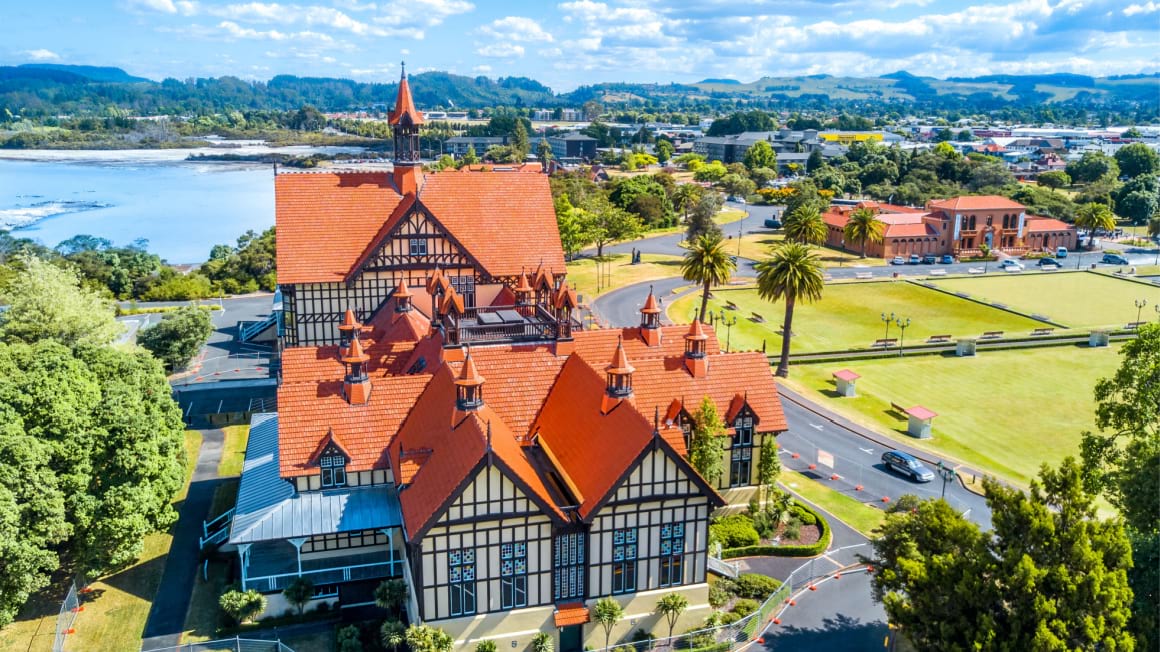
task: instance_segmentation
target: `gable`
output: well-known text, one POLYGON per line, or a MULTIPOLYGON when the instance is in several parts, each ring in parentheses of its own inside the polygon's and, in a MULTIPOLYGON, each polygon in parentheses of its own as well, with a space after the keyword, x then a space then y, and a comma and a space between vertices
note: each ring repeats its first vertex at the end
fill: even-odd
POLYGON ((644 455, 641 459, 621 481, 609 502, 614 503, 643 501, 641 500, 696 496, 704 494, 701 487, 688 469, 658 446, 644 455))
POLYGON ((430 269, 436 267, 447 268, 475 267, 475 262, 438 221, 417 201, 374 246, 370 255, 365 258, 360 267, 362 271, 415 268, 430 269))
POLYGON ((493 464, 483 466, 436 520, 436 524, 445 524, 464 520, 498 518, 502 515, 515 515, 541 512, 539 506, 497 466, 493 464))

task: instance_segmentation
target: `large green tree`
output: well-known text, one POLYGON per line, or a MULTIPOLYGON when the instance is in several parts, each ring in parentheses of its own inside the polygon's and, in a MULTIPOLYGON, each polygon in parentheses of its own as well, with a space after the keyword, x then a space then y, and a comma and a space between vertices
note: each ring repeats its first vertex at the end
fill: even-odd
POLYGON ((84 344, 104 345, 110 343, 123 329, 115 320, 110 303, 93 291, 82 287, 75 272, 57 266, 31 255, 19 255, 16 264, 22 269, 0 293, 0 304, 7 304, 8 309, 0 314, 0 340, 8 342, 18 341, 33 342, 43 339, 53 339, 71 347, 84 344))
POLYGON ((866 258, 866 246, 868 242, 882 243, 885 230, 885 224, 879 220, 872 209, 863 207, 852 212, 844 228, 844 235, 847 241, 860 243, 861 249, 861 258, 866 258))
POLYGON ((1103 204, 1091 202, 1083 205, 1077 211, 1075 221, 1076 226, 1091 231, 1099 229, 1107 231, 1111 231, 1115 229, 1115 216, 1109 207, 1103 204))
POLYGON ((819 258, 808 245, 796 242, 785 242, 774 249, 770 257, 756 264, 758 296, 770 302, 785 300, 785 308, 783 324, 781 353, 776 375, 787 378, 788 371, 794 309, 798 301, 810 303, 820 299, 824 288, 824 275, 819 258))
POLYGON ((720 211, 723 204, 723 197, 716 191, 709 190, 701 193, 691 207, 691 212, 687 215, 686 236, 686 241, 692 242, 701 235, 714 233, 720 234, 721 230, 714 219, 720 211))
POLYGON ((161 361, 170 371, 179 368, 186 364, 199 352, 214 330, 212 321, 208 310, 194 306, 185 306, 176 311, 164 315, 159 323, 143 330, 137 336, 138 343, 161 361))
POLYGON ((1066 172, 1075 183, 1091 183, 1103 178, 1116 179, 1120 173, 1119 167, 1115 159, 1100 152, 1085 152, 1079 160, 1069 163, 1066 167, 1066 172))
POLYGON ((704 322, 706 318, 708 299, 712 286, 726 283, 736 269, 736 263, 726 250, 726 243, 719 233, 710 233, 700 235, 690 243, 681 263, 682 276, 686 280, 702 284, 702 294, 698 320, 704 322))
POLYGON ((606 200, 590 202, 589 206, 576 209, 580 224, 580 231, 588 236, 597 249, 597 255, 602 256, 604 247, 609 244, 638 237, 643 228, 640 219, 631 212, 610 204, 606 200))
POLYGON ((1160 155, 1156 150, 1144 143, 1132 143, 1121 148, 1115 152, 1115 160, 1119 167, 1122 174, 1131 178, 1144 175, 1154 175, 1160 172, 1160 155))
POLYGON ((816 204, 803 204, 787 213, 783 223, 786 240, 795 242, 809 244, 820 244, 825 242, 828 229, 818 209, 816 204))
POLYGON ((884 604, 889 619, 918 649, 961 650, 1133 650, 1135 641, 1127 629, 1132 595, 1126 575, 1132 563, 1128 540, 1121 521, 1097 519, 1092 496, 1084 491, 1079 465, 1070 457, 1057 469, 1044 467, 1028 493, 987 479, 983 485, 992 515, 993 530, 985 534, 942 499, 921 501, 910 510, 889 513, 873 541, 875 572, 873 582, 874 598, 884 604))
POLYGON ((715 484, 724 473, 725 425, 713 401, 706 395, 693 415, 693 426, 689 439, 689 462, 707 481, 715 484))
POLYGON ((777 158, 776 153, 768 141, 761 140, 753 144, 746 152, 744 158, 744 164, 750 171, 759 168, 769 168, 776 169, 777 165, 777 158))

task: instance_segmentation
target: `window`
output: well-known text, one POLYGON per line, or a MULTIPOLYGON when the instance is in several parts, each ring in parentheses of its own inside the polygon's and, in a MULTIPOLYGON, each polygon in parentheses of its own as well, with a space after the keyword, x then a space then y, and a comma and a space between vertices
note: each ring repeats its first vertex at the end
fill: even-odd
POLYGON ((322 584, 313 586, 313 591, 312 598, 316 599, 323 598, 337 597, 339 593, 339 589, 337 584, 322 584))
POLYGON ((340 455, 328 455, 322 457, 320 461, 321 471, 321 483, 323 488, 332 487, 340 487, 346 485, 345 458, 340 455))
POLYGON ((411 238, 409 241, 409 245, 410 255, 426 255, 428 252, 428 243, 426 239, 420 238, 411 238))
POLYGON ((635 592, 636 586, 637 532, 637 528, 628 528, 624 529, 615 529, 613 533, 613 551, 612 594, 618 594, 635 592))
POLYGON ((582 532, 557 535, 554 540, 554 599, 558 601, 573 599, 583 599, 585 595, 585 538, 582 532))
POLYGON ((730 451, 730 487, 748 486, 751 482, 751 470, 753 446, 752 442, 754 422, 752 416, 737 417, 734 423, 735 433, 732 439, 732 445, 730 451))
POLYGON ((305 553, 356 548, 388 544, 388 537, 380 531, 365 530, 363 531, 339 534, 317 535, 312 537, 302 545, 301 552, 305 553))
POLYGON ((527 606, 527 544, 523 542, 502 544, 500 550, 501 578, 501 601, 503 610, 527 606))
POLYGON ((473 275, 464 275, 462 276, 449 276, 450 283, 456 292, 463 297, 465 307, 475 307, 475 280, 473 275))
POLYGON ((448 554, 449 577, 450 611, 451 616, 471 615, 476 612, 475 561, 475 551, 471 549, 451 550, 448 554))
POLYGON ((660 587, 678 586, 683 584, 683 567, 684 533, 685 527, 683 523, 667 524, 661 526, 660 557, 660 587))

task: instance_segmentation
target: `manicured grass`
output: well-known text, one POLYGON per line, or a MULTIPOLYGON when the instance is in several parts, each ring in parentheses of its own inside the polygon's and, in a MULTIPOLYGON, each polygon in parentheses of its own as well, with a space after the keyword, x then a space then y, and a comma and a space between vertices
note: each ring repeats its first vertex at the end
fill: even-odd
MULTIPOLYGON (((170 532, 152 534, 146 537, 144 551, 136 564, 115 574, 102 578, 89 586, 93 590, 84 601, 84 610, 78 617, 75 625, 76 633, 68 639, 67 648, 75 650, 95 650, 135 652, 140 649, 145 623, 161 578, 173 537, 170 532)), ((184 436, 187 455, 186 484, 173 502, 177 503, 185 498, 196 461, 202 437, 197 431, 187 431, 184 436)))
POLYGON ((222 455, 219 463, 218 472, 218 477, 229 477, 241 475, 249 433, 249 424, 227 426, 223 428, 225 435, 222 455))
MULTIPOLYGON (((741 239, 740 256, 753 260, 762 260, 770 254, 770 248, 784 240, 783 234, 769 231, 744 235, 741 239)), ((860 258, 860 254, 853 252, 844 252, 835 248, 819 247, 818 252, 824 265, 828 267, 847 266, 883 266, 887 263, 884 259, 872 257, 860 258)), ((737 254, 737 246, 735 238, 728 243, 729 253, 737 254)), ((735 233, 731 234, 726 231, 726 235, 736 237, 735 233)))
POLYGON ((1043 463, 1057 464, 1066 456, 1079 454, 1078 446, 1082 431, 1094 429, 1093 388, 1098 378, 1111 376, 1120 365, 1119 346, 1092 349, 1084 346, 983 352, 973 358, 927 356, 793 366, 788 383, 832 409, 892 437, 951 460, 957 460, 1025 486, 1043 463), (890 408, 892 402, 905 406, 922 405, 936 412, 932 439, 918 440, 905 435, 906 422, 890 408), (831 373, 848 367, 862 376, 857 382, 857 398, 836 398, 831 373))
MULTIPOLYGON (((880 317, 883 312, 912 319, 904 337, 907 343, 921 343, 932 335, 977 336, 985 331, 998 330, 1026 334, 1042 324, 1036 321, 907 282, 888 282, 827 284, 820 301, 814 304, 798 304, 795 309, 792 349, 795 353, 843 350, 868 347, 885 335, 885 325, 880 317)), ((716 329, 723 344, 730 338, 732 349, 761 349, 765 339, 767 353, 779 352, 781 341, 777 332, 784 318, 784 303, 773 304, 759 298, 755 288, 742 289, 717 289, 710 301, 710 309, 716 313, 730 300, 738 306, 737 311, 726 311, 728 319, 737 318, 731 334, 723 327, 716 329), (753 321, 752 312, 764 316, 764 324, 753 321)), ((700 293, 693 293, 670 304, 668 315, 675 323, 687 323, 700 301, 700 293)), ((889 337, 898 339, 899 329, 892 324, 889 337)))
MULTIPOLYGON (((940 280, 934 284, 954 292, 963 292, 981 300, 1001 303, 1020 312, 1047 316, 1053 321, 1075 328, 1110 326, 1122 327, 1136 318, 1135 300, 1146 299, 1148 303, 1147 310, 1160 301, 1160 287, 1098 274, 1082 272, 1023 274, 940 280)), ((1154 318, 1155 314, 1142 313, 1141 319, 1154 318)))
POLYGON ((630 254, 610 254, 603 257, 600 267, 605 276, 597 293, 597 267, 595 258, 581 258, 567 263, 567 283, 587 302, 600 295, 621 287, 641 282, 680 275, 680 266, 681 258, 677 256, 656 254, 642 254, 640 265, 631 265, 630 254))
POLYGON ((884 521, 884 512, 826 485, 821 481, 816 481, 796 471, 786 471, 781 474, 780 483, 785 487, 838 518, 851 527, 868 537, 873 536, 872 531, 884 521))

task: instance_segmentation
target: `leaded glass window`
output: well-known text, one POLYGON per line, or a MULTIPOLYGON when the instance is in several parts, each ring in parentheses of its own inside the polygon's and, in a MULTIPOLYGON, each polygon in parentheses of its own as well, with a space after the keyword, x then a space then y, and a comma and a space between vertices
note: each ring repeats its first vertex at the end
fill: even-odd
POLYGON ((475 554, 474 549, 457 549, 448 552, 448 565, 450 604, 451 616, 457 616, 474 614, 476 610, 476 592, 475 581, 476 577, 475 554))

